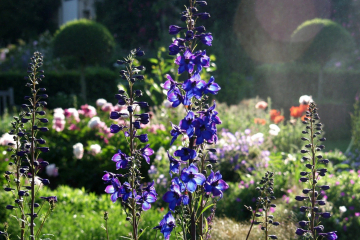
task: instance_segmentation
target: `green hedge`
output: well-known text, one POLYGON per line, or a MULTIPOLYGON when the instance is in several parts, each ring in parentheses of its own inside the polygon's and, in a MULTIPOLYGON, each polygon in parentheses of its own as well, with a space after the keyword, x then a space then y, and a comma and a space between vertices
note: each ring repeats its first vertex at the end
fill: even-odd
MULTIPOLYGON (((271 96, 273 108, 284 109, 284 113, 287 118, 291 114, 289 110, 291 106, 296 106, 299 104, 298 100, 301 95, 311 95, 316 103, 317 99, 318 74, 319 70, 315 65, 305 65, 290 63, 292 64, 265 64, 256 68, 254 76, 255 83, 254 88, 255 93, 260 97, 264 99, 271 96)), ((325 131, 333 137, 340 138, 346 138, 350 136, 350 117, 349 113, 353 111, 353 105, 356 94, 360 88, 360 71, 348 70, 325 69, 324 74, 325 85, 323 94, 324 98, 323 102, 318 102, 320 116, 325 126, 325 131)))
MULTIPOLYGON (((66 71, 60 72, 50 71, 44 73, 45 77, 40 86, 47 88, 47 94, 49 95, 47 108, 51 109, 61 107, 61 108, 78 107, 83 104, 85 104, 80 97, 80 73, 77 71, 66 71)), ((97 99, 104 98, 110 102, 116 103, 114 96, 117 92, 117 85, 121 84, 125 86, 129 85, 124 80, 120 79, 118 72, 105 68, 94 67, 86 69, 87 93, 87 104, 94 105, 97 99)), ((24 80, 25 72, 2 72, 0 75, 0 90, 6 90, 10 87, 14 88, 15 105, 19 106, 24 103, 24 96, 29 95, 30 91, 29 88, 25 87, 26 81, 24 80)), ((150 105, 154 105, 150 98, 145 93, 142 99, 149 102, 150 105)), ((145 84, 142 82, 137 83, 138 88, 144 91, 145 84)))

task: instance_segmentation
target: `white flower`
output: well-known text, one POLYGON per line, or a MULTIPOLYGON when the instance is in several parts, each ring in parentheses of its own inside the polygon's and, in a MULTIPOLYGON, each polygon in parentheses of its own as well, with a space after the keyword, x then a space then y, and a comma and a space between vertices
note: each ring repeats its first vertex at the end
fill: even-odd
POLYGON ((46 174, 50 177, 57 177, 58 175, 58 166, 57 168, 55 164, 51 164, 47 166, 46 167, 46 174))
POLYGON ((0 139, 0 145, 8 146, 7 145, 9 144, 7 143, 11 143, 15 144, 16 142, 14 140, 14 136, 7 133, 6 133, 2 135, 0 139))
POLYGON ((54 111, 54 116, 56 113, 64 115, 64 110, 61 108, 56 108, 52 111, 54 111))
POLYGON ((98 117, 93 117, 93 119, 92 117, 88 123, 88 127, 92 129, 96 128, 101 122, 100 118, 98 117))
POLYGON ((275 124, 270 124, 269 127, 270 128, 269 133, 270 135, 277 136, 279 134, 280 130, 280 128, 275 124))
POLYGON ((307 104, 307 105, 311 103, 312 102, 313 102, 312 96, 306 95, 304 95, 300 97, 299 102, 301 104, 307 104))
POLYGON ((101 146, 98 144, 92 144, 94 145, 90 145, 89 149, 89 153, 93 155, 94 156, 100 153, 101 151, 101 146))
POLYGON ((96 106, 101 107, 107 103, 107 101, 105 99, 101 98, 96 101, 96 106))
POLYGON ((261 144, 264 140, 264 134, 262 133, 257 133, 251 136, 251 141, 257 143, 261 144))
POLYGON ((78 143, 74 145, 73 148, 73 153, 77 159, 82 159, 84 151, 83 145, 82 143, 78 143))
POLYGON ((347 211, 347 208, 344 206, 340 206, 339 209, 340 212, 343 213, 347 211))

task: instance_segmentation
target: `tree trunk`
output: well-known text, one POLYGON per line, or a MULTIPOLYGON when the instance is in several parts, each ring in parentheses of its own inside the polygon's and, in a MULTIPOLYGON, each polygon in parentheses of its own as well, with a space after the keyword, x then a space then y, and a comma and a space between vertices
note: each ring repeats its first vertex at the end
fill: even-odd
POLYGON ((321 101, 323 97, 323 85, 324 81, 323 76, 323 66, 320 66, 319 74, 318 83, 318 89, 317 98, 318 98, 317 102, 321 102, 321 101))
POLYGON ((83 100, 85 104, 87 100, 86 97, 86 86, 85 73, 85 69, 84 65, 81 65, 80 70, 80 80, 81 90, 81 94, 82 100, 83 100))

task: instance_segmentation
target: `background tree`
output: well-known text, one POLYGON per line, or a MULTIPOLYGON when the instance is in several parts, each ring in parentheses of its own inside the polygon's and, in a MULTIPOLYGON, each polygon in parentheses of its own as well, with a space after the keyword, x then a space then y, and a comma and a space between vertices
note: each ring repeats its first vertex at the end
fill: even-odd
POLYGON ((329 61, 334 57, 345 56, 349 54, 355 47, 355 43, 353 38, 346 29, 339 24, 335 22, 328 19, 321 19, 318 18, 303 22, 293 33, 292 37, 303 36, 301 37, 307 36, 311 44, 304 53, 301 59, 306 62, 312 62, 318 64, 320 68, 319 72, 317 101, 322 100, 323 96, 322 96, 324 80, 323 77, 323 71, 326 64, 329 61), (313 37, 309 37, 309 35, 313 35, 313 37))
POLYGON ((115 42, 113 37, 106 27, 96 22, 84 19, 80 19, 69 22, 63 25, 55 34, 53 42, 54 46, 54 56, 74 58, 80 63, 80 69, 81 77, 80 81, 81 85, 81 93, 84 101, 86 101, 86 92, 85 69, 86 66, 100 64, 108 61, 112 54, 115 46, 115 42))
POLYGON ((61 0, 33 0, 29 1, 23 0, 19 0, 15 1, 11 0, 0 0, 0 24, 1 28, 0 35, 0 46, 5 46, 6 44, 13 43, 18 39, 22 39, 26 41, 32 38, 36 38, 40 34, 48 30, 53 33, 57 28, 57 12, 61 2, 61 0))

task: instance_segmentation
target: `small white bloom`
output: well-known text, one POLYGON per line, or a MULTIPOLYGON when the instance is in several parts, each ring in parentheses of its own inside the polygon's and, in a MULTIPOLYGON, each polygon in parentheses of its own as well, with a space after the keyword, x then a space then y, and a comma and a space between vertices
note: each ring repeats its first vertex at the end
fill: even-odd
POLYGON ((46 174, 50 177, 57 177, 58 175, 58 166, 57 168, 55 164, 51 164, 47 166, 46 167, 46 174))
POLYGON ((77 159, 81 159, 83 156, 84 150, 83 145, 82 143, 78 143, 74 145, 73 148, 73 153, 77 159))
POLYGON ((107 103, 107 101, 105 99, 101 98, 99 99, 97 99, 96 104, 96 106, 101 107, 107 103))
POLYGON ((100 153, 101 151, 101 146, 98 144, 92 144, 94 145, 90 145, 90 151, 89 149, 90 154, 92 154, 94 156, 100 153))
POLYGON ((166 100, 163 102, 163 104, 165 107, 166 108, 172 108, 172 103, 170 101, 166 100))
POLYGON ((340 206, 339 209, 340 212, 343 213, 347 211, 347 208, 344 206, 340 206))
POLYGON ((309 103, 313 102, 312 96, 306 95, 304 95, 299 98, 299 103, 302 104, 311 104, 309 103))
POLYGON ((263 142, 264 140, 264 134, 262 133, 257 133, 251 136, 251 141, 256 142, 263 142))
POLYGON ((275 124, 270 124, 269 127, 270 128, 269 133, 270 134, 274 136, 277 136, 279 134, 280 130, 280 128, 275 124))
POLYGON ((52 111, 54 111, 54 116, 55 114, 55 113, 64 115, 64 110, 61 108, 56 108, 52 111))
POLYGON ((88 127, 92 129, 96 128, 101 122, 100 118, 98 117, 93 117, 93 119, 92 117, 88 123, 88 127))

